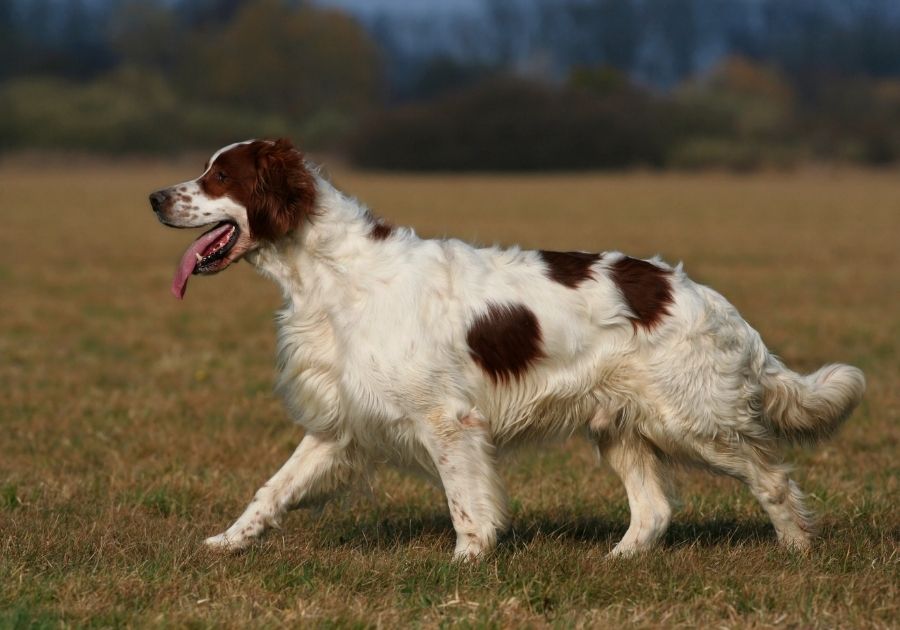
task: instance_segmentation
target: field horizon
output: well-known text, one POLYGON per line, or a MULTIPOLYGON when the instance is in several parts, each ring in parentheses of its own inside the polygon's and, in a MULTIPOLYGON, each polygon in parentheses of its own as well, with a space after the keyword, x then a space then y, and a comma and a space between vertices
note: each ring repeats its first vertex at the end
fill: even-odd
POLYGON ((338 166, 326 171, 335 184, 395 224, 413 226, 420 235, 560 250, 617 251, 684 264, 687 275, 725 295, 791 369, 806 373, 832 361, 860 366, 868 380, 867 398, 836 437, 815 450, 791 449, 786 454, 821 521, 821 536, 807 556, 781 550, 768 520, 748 491, 735 481, 690 470, 677 474, 682 500, 662 548, 633 558, 611 561, 604 557, 629 525, 624 488, 580 440, 525 448, 502 463, 512 502, 513 526, 492 555, 473 566, 451 563, 454 536, 446 504, 437 490, 416 478, 383 467, 366 486, 340 496, 320 511, 291 513, 281 528, 244 553, 221 556, 203 549, 202 540, 229 525, 259 486, 281 465, 302 437, 274 395, 274 311, 281 304, 276 287, 242 263, 213 278, 192 278, 184 303, 168 294, 175 262, 194 233, 159 226, 146 201, 149 191, 197 176, 202 163, 143 161, 44 165, 27 159, 0 161, 0 282, 4 291, 0 326, 0 627, 295 625, 346 627, 444 626, 893 628, 900 616, 900 356, 900 178, 898 172, 829 168, 751 174, 626 172, 621 173, 440 175, 365 173, 338 166))

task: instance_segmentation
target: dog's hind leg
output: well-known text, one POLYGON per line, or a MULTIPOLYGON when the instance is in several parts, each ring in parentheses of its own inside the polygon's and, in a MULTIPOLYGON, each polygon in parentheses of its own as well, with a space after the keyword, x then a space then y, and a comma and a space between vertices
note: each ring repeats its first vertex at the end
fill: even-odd
POLYGON ((812 513, 804 506, 804 495, 788 475, 789 467, 777 462, 774 445, 765 448, 742 436, 705 442, 697 441, 696 446, 706 463, 715 470, 736 478, 746 483, 773 523, 780 543, 786 547, 798 550, 808 550, 815 528, 812 513))
POLYGON ((422 427, 421 440, 435 466, 445 492, 457 538, 454 559, 468 561, 489 552, 495 546, 498 533, 507 527, 509 520, 506 493, 495 466, 494 449, 487 421, 475 410, 459 417, 441 410, 430 414, 422 427))
POLYGON ((260 488, 241 516, 225 532, 204 541, 209 547, 226 550, 237 550, 245 547, 270 527, 278 526, 280 519, 288 510, 310 504, 323 499, 331 492, 349 481, 355 470, 351 449, 344 444, 313 434, 307 434, 289 459, 273 477, 260 488))
POLYGON ((626 489, 630 511, 630 525, 626 533, 611 552, 611 556, 627 556, 653 547, 665 533, 671 520, 672 511, 670 497, 672 492, 670 472, 651 446, 641 437, 625 440, 620 435, 613 438, 601 439, 598 445, 601 456, 620 477, 626 489))

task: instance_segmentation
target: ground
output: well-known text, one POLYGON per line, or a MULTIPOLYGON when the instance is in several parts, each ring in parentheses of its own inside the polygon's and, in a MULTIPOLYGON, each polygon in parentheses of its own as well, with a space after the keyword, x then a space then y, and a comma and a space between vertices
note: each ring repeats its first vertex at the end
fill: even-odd
POLYGON ((272 394, 276 289, 243 263, 214 278, 193 278, 183 304, 168 289, 178 256, 194 234, 162 228, 145 199, 151 190, 197 175, 203 159, 194 162, 94 164, 6 162, 0 170, 0 627, 159 625, 221 626, 322 624, 335 626, 460 625, 602 626, 895 627, 900 610, 900 504, 898 454, 900 407, 900 178, 897 173, 818 169, 755 175, 633 173, 537 176, 403 176, 333 171, 333 179, 394 223, 412 225, 423 235, 454 235, 479 242, 662 256, 726 295, 790 367, 808 372, 831 360, 861 366, 870 382, 866 400, 836 439, 815 451, 791 450, 797 478, 821 516, 822 536, 812 553, 803 557, 777 548, 772 528, 748 491, 733 481, 690 471, 679 475, 683 501, 662 549, 633 559, 610 561, 603 558, 628 525, 624 489, 581 442, 527 449, 502 466, 514 507, 512 527, 495 554, 475 566, 450 563, 454 539, 447 508, 437 491, 420 480, 383 469, 370 486, 342 496, 319 513, 293 512, 282 527, 246 553, 222 557, 206 551, 200 542, 232 522, 261 483, 287 458, 301 436, 272 394))

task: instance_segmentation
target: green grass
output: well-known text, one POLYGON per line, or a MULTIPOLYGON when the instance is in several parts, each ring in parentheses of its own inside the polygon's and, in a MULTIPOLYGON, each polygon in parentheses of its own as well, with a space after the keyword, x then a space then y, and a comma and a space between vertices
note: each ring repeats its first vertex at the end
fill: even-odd
POLYGON ((900 581, 900 469, 897 458, 900 435, 900 247, 900 180, 894 172, 815 171, 740 177, 720 175, 391 176, 337 171, 335 181, 396 223, 413 225, 422 233, 562 249, 621 250, 641 256, 659 253, 728 296, 780 356, 798 370, 811 370, 828 361, 852 362, 866 370, 870 388, 864 403, 836 439, 815 451, 792 451, 798 479, 821 516, 822 534, 813 553, 802 557, 777 548, 771 527, 750 494, 735 482, 698 473, 679 476, 683 501, 662 549, 633 559, 609 561, 604 556, 627 528, 628 508, 621 485, 581 442, 525 449, 502 465, 512 498, 513 524, 494 554, 474 567, 449 562, 455 537, 440 492, 417 479, 382 469, 372 483, 374 492, 350 492, 315 513, 298 511, 260 543, 241 555, 218 556, 204 550, 201 540, 230 524, 259 485, 287 458, 301 436, 272 394, 276 289, 242 264, 212 279, 194 279, 184 304, 168 297, 170 275, 189 234, 159 227, 146 205, 146 192, 195 174, 197 164, 44 165, 4 164, 0 168, 0 627, 321 625, 325 627, 420 626, 687 627, 897 627, 900 581))

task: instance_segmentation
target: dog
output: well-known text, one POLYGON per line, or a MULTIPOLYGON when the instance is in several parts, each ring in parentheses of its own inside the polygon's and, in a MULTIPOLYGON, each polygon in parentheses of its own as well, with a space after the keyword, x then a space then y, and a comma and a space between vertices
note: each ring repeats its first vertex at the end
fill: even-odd
POLYGON ((190 276, 216 274, 242 258, 281 287, 285 305, 278 315, 276 390, 305 434, 293 455, 258 492, 235 524, 204 542, 214 549, 240 550, 280 521, 288 510, 320 501, 368 469, 372 462, 388 460, 431 477, 444 489, 456 537, 454 559, 473 560, 490 552, 509 523, 507 499, 495 459, 516 444, 583 434, 622 480, 629 500, 630 526, 610 554, 621 557, 652 548, 666 532, 672 513, 671 468, 692 464, 744 481, 767 513, 783 546, 800 550, 810 548, 814 521, 779 452, 786 443, 814 444, 833 434, 859 403, 866 387, 863 372, 852 366, 832 363, 805 377, 789 370, 767 350, 759 335, 720 294, 689 279, 681 268, 616 252, 594 253, 476 247, 455 239, 421 239, 410 229, 393 226, 332 186, 287 139, 242 141, 216 151, 198 178, 150 194, 151 207, 162 224, 178 228, 211 227, 187 248, 177 267, 171 291, 182 299, 190 276))

